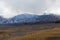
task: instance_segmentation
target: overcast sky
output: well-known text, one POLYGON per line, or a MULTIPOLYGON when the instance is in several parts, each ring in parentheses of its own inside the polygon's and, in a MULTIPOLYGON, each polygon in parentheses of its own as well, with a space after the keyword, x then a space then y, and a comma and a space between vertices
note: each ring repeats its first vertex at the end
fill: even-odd
POLYGON ((60 5, 60 0, 0 0, 0 15, 2 15, 7 18, 7 17, 11 17, 15 15, 20 14, 26 12, 33 14, 41 14, 48 11, 49 12, 52 10, 50 9, 54 9, 58 7, 59 9, 60 5), (6 15, 7 15, 7 16, 6 17, 6 15))
POLYGON ((51 4, 52 6, 55 1, 56 0, 2 0, 8 5, 6 6, 10 6, 15 10, 20 10, 26 12, 28 12, 39 13, 47 9, 49 5, 50 8, 51 4))

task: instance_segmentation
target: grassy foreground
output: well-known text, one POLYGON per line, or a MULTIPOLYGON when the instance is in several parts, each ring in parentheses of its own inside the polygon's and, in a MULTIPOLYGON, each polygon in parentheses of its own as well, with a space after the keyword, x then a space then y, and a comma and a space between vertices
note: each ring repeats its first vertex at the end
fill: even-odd
POLYGON ((0 40, 60 40, 60 23, 58 24, 43 24, 31 25, 17 26, 19 27, 15 26, 17 27, 13 26, 15 27, 10 27, 0 28, 0 40))
MULTIPOLYGON (((29 34, 23 35, 25 36, 20 36, 12 38, 7 39, 10 40, 49 40, 49 38, 52 40, 52 38, 56 38, 60 38, 60 28, 56 28, 52 29, 42 30, 41 31, 35 32, 29 34)), ((60 40, 60 39, 59 39, 59 40, 60 40)))

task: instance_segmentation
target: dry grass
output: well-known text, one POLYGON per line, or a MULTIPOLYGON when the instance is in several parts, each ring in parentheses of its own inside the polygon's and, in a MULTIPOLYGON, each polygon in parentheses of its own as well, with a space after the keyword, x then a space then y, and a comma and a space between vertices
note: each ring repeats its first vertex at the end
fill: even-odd
POLYGON ((10 38, 9 40, 45 40, 49 37, 60 37, 60 28, 55 28, 53 29, 43 30, 36 32, 31 33, 23 36, 21 37, 10 38))
MULTIPOLYGON (((55 38, 58 37, 60 38, 60 27, 59 29, 60 25, 60 24, 39 24, 41 25, 37 24, 39 25, 29 25, 25 26, 24 24, 24 26, 20 26, 15 28, 11 28, 7 29, 6 27, 6 30, 0 30, 0 40, 47 40, 52 37, 52 38, 55 37, 55 38), (19 33, 24 32, 25 32, 24 36, 22 33, 22 36, 11 37, 11 33, 18 33, 21 32, 19 33), (58 28, 55 28, 56 27, 58 28)), ((20 35, 21 35, 21 34, 20 33, 20 35)))
POLYGON ((10 33, 15 32, 17 31, 13 30, 0 30, 0 40, 47 40, 47 38, 52 37, 60 37, 60 28, 55 28, 53 29, 48 29, 35 32, 27 34, 23 36, 14 37, 12 38, 10 37, 10 33))
POLYGON ((10 33, 17 32, 14 30, 0 30, 0 40, 8 40, 10 37, 10 33))

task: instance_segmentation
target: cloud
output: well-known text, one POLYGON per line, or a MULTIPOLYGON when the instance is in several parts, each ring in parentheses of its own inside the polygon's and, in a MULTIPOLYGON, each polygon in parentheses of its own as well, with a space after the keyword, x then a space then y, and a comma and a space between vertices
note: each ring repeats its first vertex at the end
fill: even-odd
POLYGON ((50 0, 2 0, 4 1, 9 5, 13 7, 14 10, 20 10, 26 12, 31 12, 36 13, 40 13, 44 11, 48 8, 48 6, 52 5, 54 1, 50 0))
POLYGON ((0 16, 2 16, 6 18, 8 18, 16 15, 15 11, 10 7, 9 7, 4 3, 6 2, 0 1, 0 16))
POLYGON ((60 14, 60 0, 55 0, 53 4, 51 4, 53 5, 49 7, 46 11, 48 13, 59 14, 60 14))
MULTIPOLYGON (((1 7, 3 5, 5 9, 2 10, 7 10, 7 12, 3 14, 7 17, 9 16, 9 17, 11 17, 11 14, 13 16, 13 15, 16 15, 22 13, 22 12, 29 12, 34 14, 41 14, 44 13, 47 9, 50 9, 50 7, 52 7, 53 5, 57 5, 57 4, 55 4, 57 2, 57 0, 0 0, 0 4, 2 4, 2 5, 0 5, 1 7), (8 16, 6 16, 7 14, 8 16), (2 1, 2 3, 1 2, 2 1), (3 3, 4 3, 4 4, 3 3)), ((59 5, 60 3, 58 3, 59 5)), ((58 0, 59 1, 59 0, 58 0)), ((1 13, 0 13, 1 14, 1 13)))

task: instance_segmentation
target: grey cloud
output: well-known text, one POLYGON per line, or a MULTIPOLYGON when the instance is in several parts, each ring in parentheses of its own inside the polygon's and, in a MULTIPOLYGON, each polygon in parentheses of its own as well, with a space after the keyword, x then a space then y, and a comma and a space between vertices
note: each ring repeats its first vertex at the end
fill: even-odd
POLYGON ((2 1, 6 2, 7 5, 12 7, 14 11, 15 10, 20 10, 26 12, 27 12, 39 13, 43 12, 49 8, 55 1, 56 0, 4 0, 2 1))

